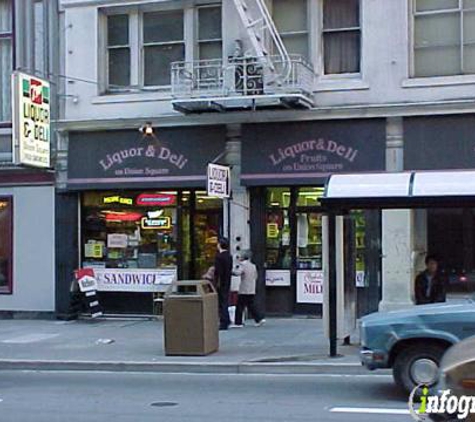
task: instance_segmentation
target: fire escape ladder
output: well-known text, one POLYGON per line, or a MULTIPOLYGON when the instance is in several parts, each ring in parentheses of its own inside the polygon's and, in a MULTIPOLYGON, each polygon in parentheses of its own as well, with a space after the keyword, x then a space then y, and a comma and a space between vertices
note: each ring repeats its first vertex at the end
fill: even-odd
POLYGON ((264 0, 233 0, 240 18, 246 30, 253 49, 253 53, 257 58, 265 67, 269 76, 267 83, 273 83, 280 84, 284 83, 290 76, 292 68, 291 59, 264 0))

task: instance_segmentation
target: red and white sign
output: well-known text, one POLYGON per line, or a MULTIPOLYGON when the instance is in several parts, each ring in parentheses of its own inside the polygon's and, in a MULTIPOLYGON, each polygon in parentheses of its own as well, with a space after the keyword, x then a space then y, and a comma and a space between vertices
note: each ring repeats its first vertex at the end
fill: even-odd
POLYGON ((157 194, 141 194, 137 197, 136 201, 137 205, 142 206, 171 206, 176 204, 176 195, 170 194, 159 193, 157 194))
POLYGON ((297 303, 306 303, 319 304, 323 303, 323 293, 324 275, 323 271, 309 270, 298 270, 297 273, 297 303))
POLYGON ((90 268, 86 268, 84 269, 80 269, 76 270, 76 278, 78 282, 79 288, 81 292, 87 292, 96 291, 98 288, 97 281, 95 277, 94 270, 90 268))

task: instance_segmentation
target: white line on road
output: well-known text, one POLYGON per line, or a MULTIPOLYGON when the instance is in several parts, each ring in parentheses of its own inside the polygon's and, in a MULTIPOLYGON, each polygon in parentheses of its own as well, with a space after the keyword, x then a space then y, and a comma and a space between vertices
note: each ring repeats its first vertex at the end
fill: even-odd
POLYGON ((59 334, 51 334, 31 333, 33 334, 29 334, 21 336, 8 339, 1 341, 2 343, 11 344, 27 344, 51 339, 59 336, 59 334))
POLYGON ((98 375, 102 374, 111 375, 139 375, 156 377, 157 375, 164 376, 208 377, 233 377, 266 378, 264 377, 273 378, 343 378, 378 379, 392 380, 393 376, 384 374, 308 374, 267 374, 225 373, 202 373, 180 372, 163 372, 123 371, 99 370, 79 370, 57 369, 27 369, 15 370, 7 369, 1 370, 0 368, 0 373, 19 372, 27 374, 31 373, 40 374, 49 374, 53 373, 60 374, 93 374, 98 375))
POLYGON ((410 415, 410 411, 405 409, 395 409, 373 408, 354 408, 337 407, 329 409, 331 413, 340 413, 368 414, 391 415, 410 415))

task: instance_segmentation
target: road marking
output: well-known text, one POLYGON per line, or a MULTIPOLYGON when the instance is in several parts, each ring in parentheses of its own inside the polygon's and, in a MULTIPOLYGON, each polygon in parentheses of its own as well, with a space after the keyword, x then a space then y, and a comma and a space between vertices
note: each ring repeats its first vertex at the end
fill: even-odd
POLYGON ((34 334, 29 334, 12 338, 5 340, 2 341, 2 343, 11 344, 28 344, 51 339, 59 336, 59 334, 48 334, 32 333, 34 334))
POLYGON ((407 409, 395 409, 373 408, 356 408, 337 407, 329 409, 331 413, 363 414, 368 414, 389 415, 410 415, 410 411, 407 409))

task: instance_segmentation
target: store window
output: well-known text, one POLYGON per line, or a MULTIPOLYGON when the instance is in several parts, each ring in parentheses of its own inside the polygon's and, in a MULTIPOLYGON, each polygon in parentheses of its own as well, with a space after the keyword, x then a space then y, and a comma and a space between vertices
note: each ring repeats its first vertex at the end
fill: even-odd
POLYGON ((0 294, 11 294, 13 285, 12 276, 13 264, 12 260, 13 248, 13 226, 12 199, 9 197, 0 197, 0 294))
POLYGON ((308 5, 307 0, 273 0, 272 5, 272 12, 275 23, 278 30, 287 49, 290 54, 298 54, 308 59, 309 55, 309 50, 308 46, 309 42, 308 19, 308 5))
POLYGON ((318 208, 320 204, 319 201, 323 194, 323 188, 300 188, 298 191, 296 222, 297 230, 297 269, 314 269, 321 270, 323 265, 322 250, 322 216, 318 208))
POLYGON ((12 6, 12 0, 0 0, 0 122, 11 122, 11 85, 10 80, 13 67, 13 45, 12 6))
POLYGON ((290 205, 291 197, 291 191, 287 188, 271 188, 267 190, 266 230, 266 269, 290 269, 292 260, 291 247, 290 205))
POLYGON ((82 267, 99 268, 132 269, 175 269, 183 280, 199 278, 213 265, 217 250, 218 239, 222 234, 222 203, 220 199, 208 197, 205 191, 182 190, 184 191, 112 191, 88 192, 83 194, 82 203, 82 267))
POLYGON ((414 77, 446 76, 475 73, 475 0, 414 0, 414 77))
POLYGON ((137 193, 127 192, 115 192, 85 193, 83 197, 83 266, 95 268, 164 268, 177 266, 178 244, 177 203, 178 199, 177 192, 158 192, 154 191, 137 193))
POLYGON ((323 30, 324 70, 325 74, 337 74, 360 73, 361 39, 360 8, 360 0, 324 0, 323 5, 323 30))

